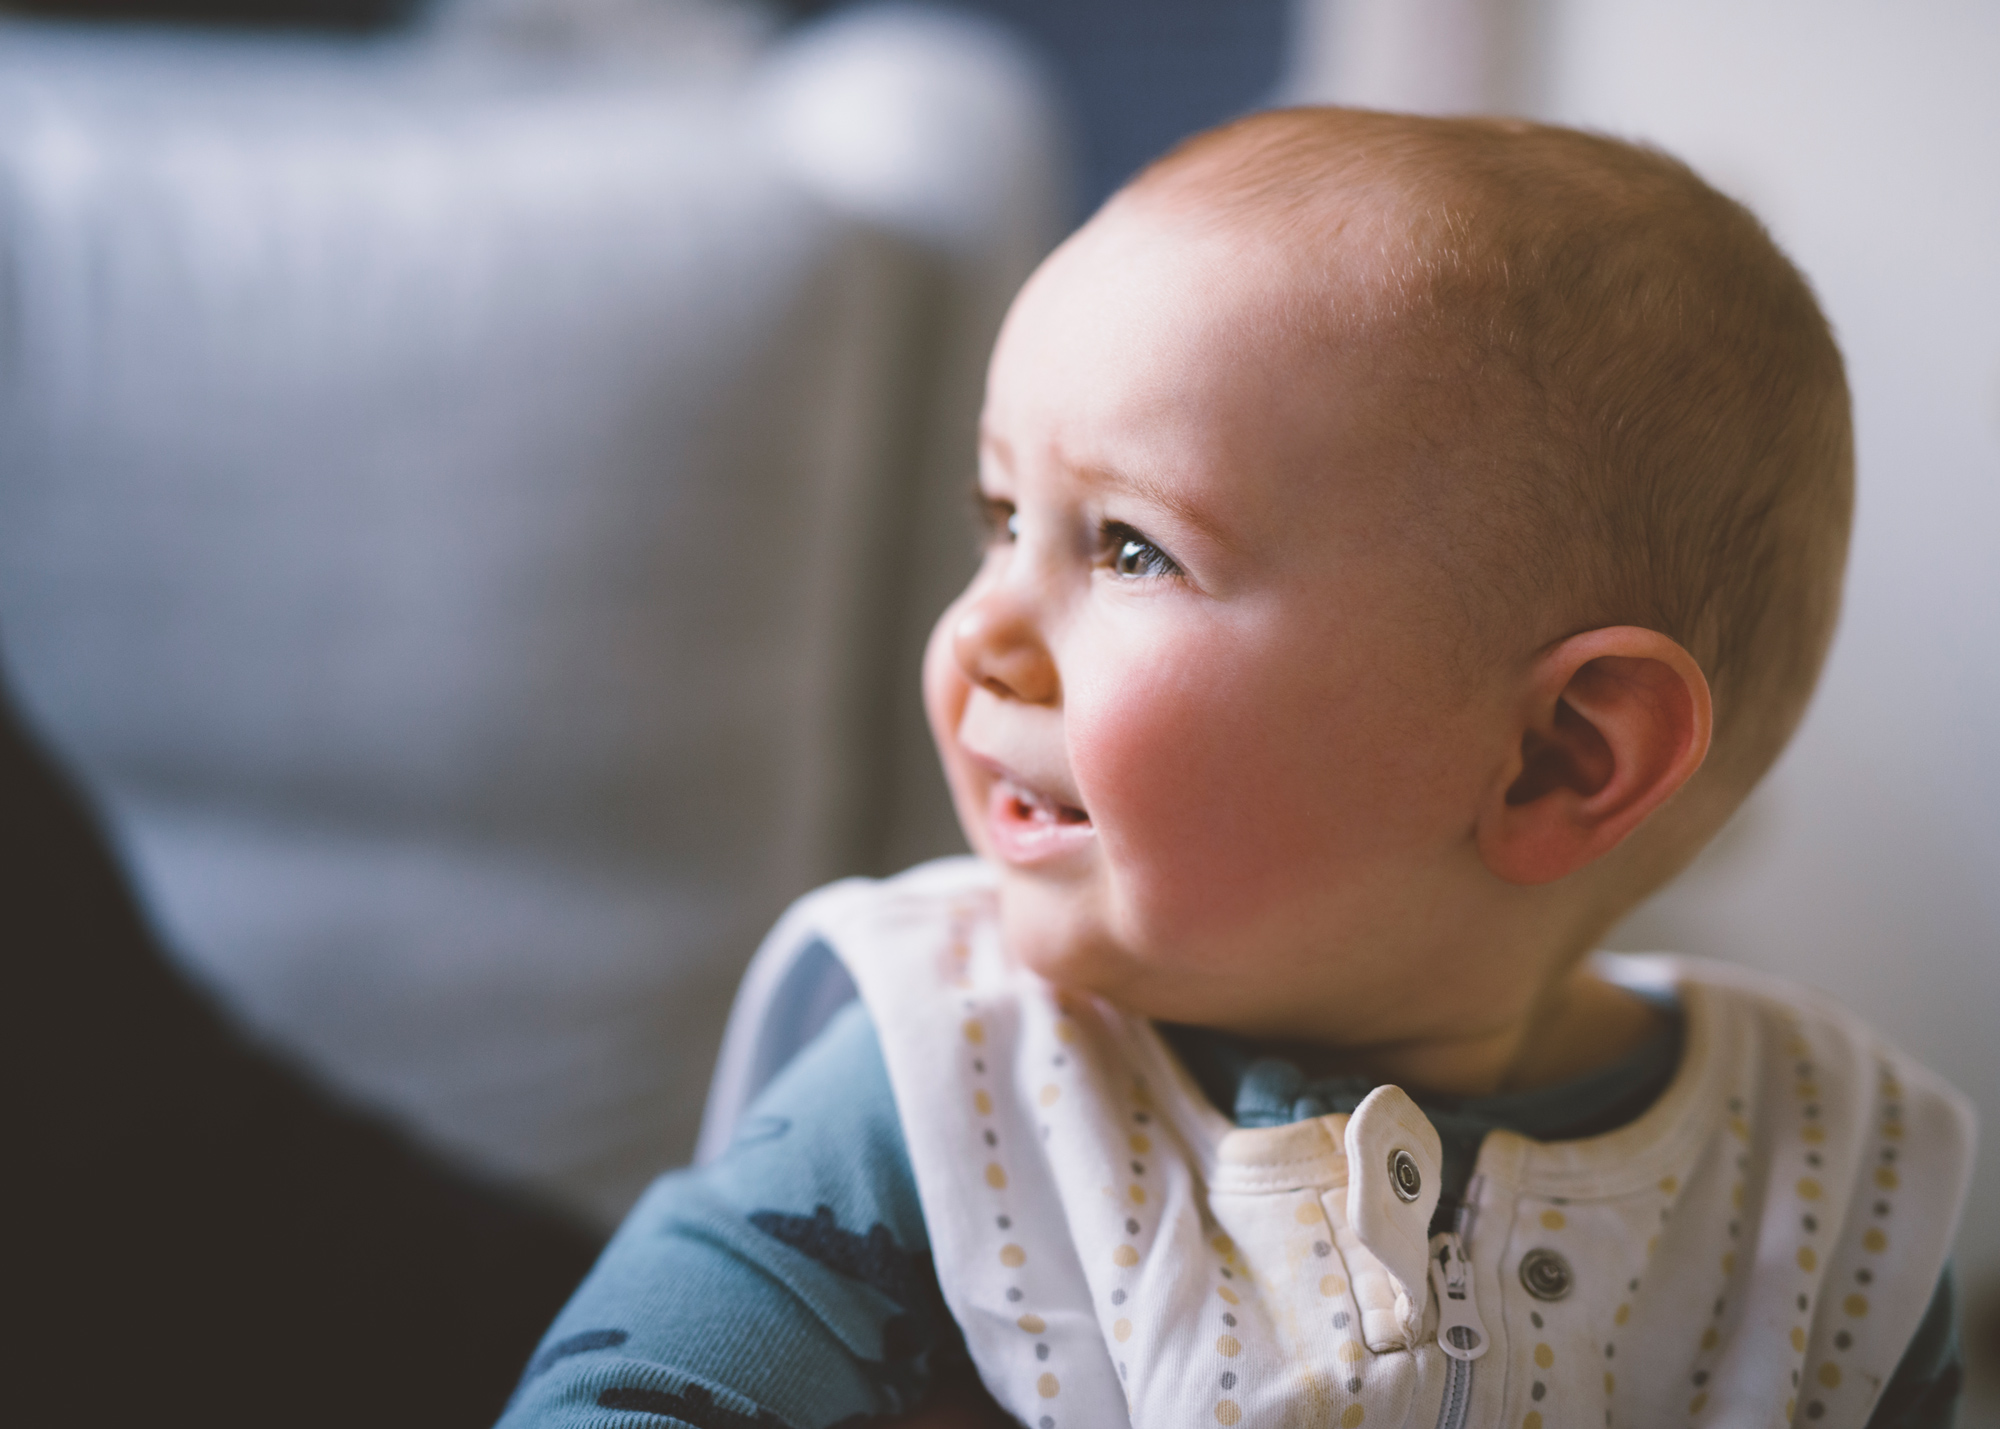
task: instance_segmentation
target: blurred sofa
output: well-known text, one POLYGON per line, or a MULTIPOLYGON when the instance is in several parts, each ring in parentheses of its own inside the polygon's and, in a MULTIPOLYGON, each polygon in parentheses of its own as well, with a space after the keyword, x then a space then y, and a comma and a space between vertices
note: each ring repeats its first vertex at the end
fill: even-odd
POLYGON ((0 656, 31 713, 101 799, 186 964, 261 1034, 459 1156, 527 1180, 602 1222, 690 1147, 731 990, 761 931, 794 895, 835 875, 888 869, 955 845, 916 703, 922 633, 971 564, 963 509, 984 356, 1010 293, 1059 233, 1069 189, 1061 125, 1035 64, 998 29, 914 7, 867 8, 787 31, 756 11, 688 0, 580 5, 464 0, 417 29, 369 38, 131 30, 0 20, 0 656))

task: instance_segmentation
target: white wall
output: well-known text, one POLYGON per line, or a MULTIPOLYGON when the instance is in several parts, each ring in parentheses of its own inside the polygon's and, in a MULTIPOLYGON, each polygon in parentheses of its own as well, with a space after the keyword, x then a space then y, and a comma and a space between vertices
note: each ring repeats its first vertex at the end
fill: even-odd
POLYGON ((2000 7, 1989 0, 1914 0, 1893 6, 1856 0, 1551 0, 1533 6, 1461 0, 1307 0, 1298 93, 1445 109, 1500 108, 1659 142, 1755 209, 1814 282, 1842 339, 1856 396, 1861 496, 1844 622, 1815 708, 1782 764, 1699 865, 1631 918, 1615 940, 1620 947, 1667 946, 1734 957, 1831 990, 1979 1101, 1988 1135, 1957 1257, 1964 1286, 1976 1297, 2000 1295, 2000 422, 2000 7), (1484 69, 1464 58, 1466 27, 1494 36, 1484 69), (1434 44, 1445 61, 1429 80, 1412 79, 1411 56, 1434 44), (1381 22, 1391 10, 1414 18, 1400 30, 1381 22), (1456 77, 1441 96, 1436 73, 1456 77))

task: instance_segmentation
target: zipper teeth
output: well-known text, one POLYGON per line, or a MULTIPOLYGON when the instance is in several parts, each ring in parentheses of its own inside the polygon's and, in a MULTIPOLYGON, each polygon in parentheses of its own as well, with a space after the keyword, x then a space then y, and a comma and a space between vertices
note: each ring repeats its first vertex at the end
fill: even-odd
POLYGON ((1463 1429, 1470 1408, 1470 1389, 1474 1366, 1472 1362, 1447 1357, 1448 1373, 1437 1429, 1463 1429))

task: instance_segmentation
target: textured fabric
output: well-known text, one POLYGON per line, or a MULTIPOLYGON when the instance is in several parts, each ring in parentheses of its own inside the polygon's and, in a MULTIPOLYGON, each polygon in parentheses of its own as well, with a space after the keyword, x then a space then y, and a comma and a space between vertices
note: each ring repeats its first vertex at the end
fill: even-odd
MULTIPOLYGON (((891 1312, 877 1302, 849 1302, 858 1319, 844 1328, 827 1324, 822 1307, 787 1288, 795 1244, 834 1248, 883 1226, 888 1243, 923 1263, 930 1288, 907 1295, 915 1303, 937 1294, 911 1163, 873 1027, 863 1007, 850 1004, 735 1124, 738 1140, 716 1164, 661 1181, 547 1338, 509 1424, 610 1425, 621 1395, 681 1393, 676 1422, 706 1426, 758 1398, 777 1364, 801 1408, 787 1422, 814 1428, 891 1401, 839 1390, 857 1384, 848 1342, 874 1344, 891 1312), (716 1253, 714 1235, 692 1229, 721 1214, 743 1225, 807 1230, 793 1239, 732 1233, 727 1257, 716 1253), (685 1284, 699 1282, 698 1312, 663 1298, 663 1288, 685 1284), (764 1348, 748 1358, 735 1348, 738 1337, 764 1348), (682 1392, 689 1385, 713 1399, 696 1405, 682 1392), (834 1387, 826 1394, 796 1395, 798 1385, 834 1387)), ((1439 1119, 1490 1123, 1544 1139, 1600 1133, 1641 1112, 1671 1074, 1680 1040, 1677 1027, 1620 1064, 1559 1088, 1455 1102, 1439 1119)), ((1177 1027, 1171 1041, 1214 1101, 1243 1126, 1282 1125, 1290 1112, 1315 1119, 1338 1098, 1354 1105, 1357 1088, 1300 1078, 1296 1069, 1222 1033, 1177 1027)), ((1948 1277, 1944 1278, 1870 1425, 1933 1429, 1949 1423, 1959 1380, 1948 1277)), ((815 930, 819 894, 782 920, 758 967, 800 967, 800 954, 832 955, 815 930)), ((911 1342, 929 1345, 925 1371, 953 1362, 956 1327, 913 1316, 911 1342)), ((795 1008, 781 976, 762 989, 777 1014, 770 1027, 780 1042, 797 1035, 795 1008)), ((819 1001, 825 979, 808 978, 809 1003, 819 1001)))
POLYGON ((1439 1348, 1420 1232, 1413 1260, 1394 1225, 1428 1206, 1398 1208, 1361 1111, 1267 1130, 1235 1130, 1201 1098, 1150 1028, 1092 1000, 1064 997, 1009 962, 998 945, 988 872, 967 860, 825 895, 814 921, 847 962, 875 1016, 909 1142, 943 1290, 988 1387, 1009 1411, 1033 1422, 1107 1424, 1136 1422, 1432 1422, 1447 1395, 1468 1397, 1474 1419, 1586 1424, 1680 1400, 1715 1422, 1863 1424, 1929 1306, 1969 1171, 1970 1117, 1958 1096, 1830 1004, 1734 972, 1685 962, 1622 960, 1623 979, 1673 987, 1687 1011, 1687 1047, 1673 1084, 1638 1121, 1600 1138, 1545 1146, 1502 1131, 1485 1138, 1460 1224, 1471 1298, 1445 1310, 1482 1329, 1485 1359, 1468 1377, 1439 1348))

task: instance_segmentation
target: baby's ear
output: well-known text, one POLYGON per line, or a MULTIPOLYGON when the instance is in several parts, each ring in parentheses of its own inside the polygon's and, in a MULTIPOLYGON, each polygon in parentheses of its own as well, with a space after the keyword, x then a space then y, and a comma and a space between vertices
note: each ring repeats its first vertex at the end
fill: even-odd
POLYGON ((1479 817, 1475 838, 1483 861, 1494 874, 1514 884, 1551 883, 1607 854, 1695 774, 1708 750, 1713 725, 1710 689, 1699 666, 1682 646, 1661 633, 1629 625, 1591 630, 1568 638, 1540 655, 1529 672, 1526 703, 1520 708, 1519 750, 1479 817))

